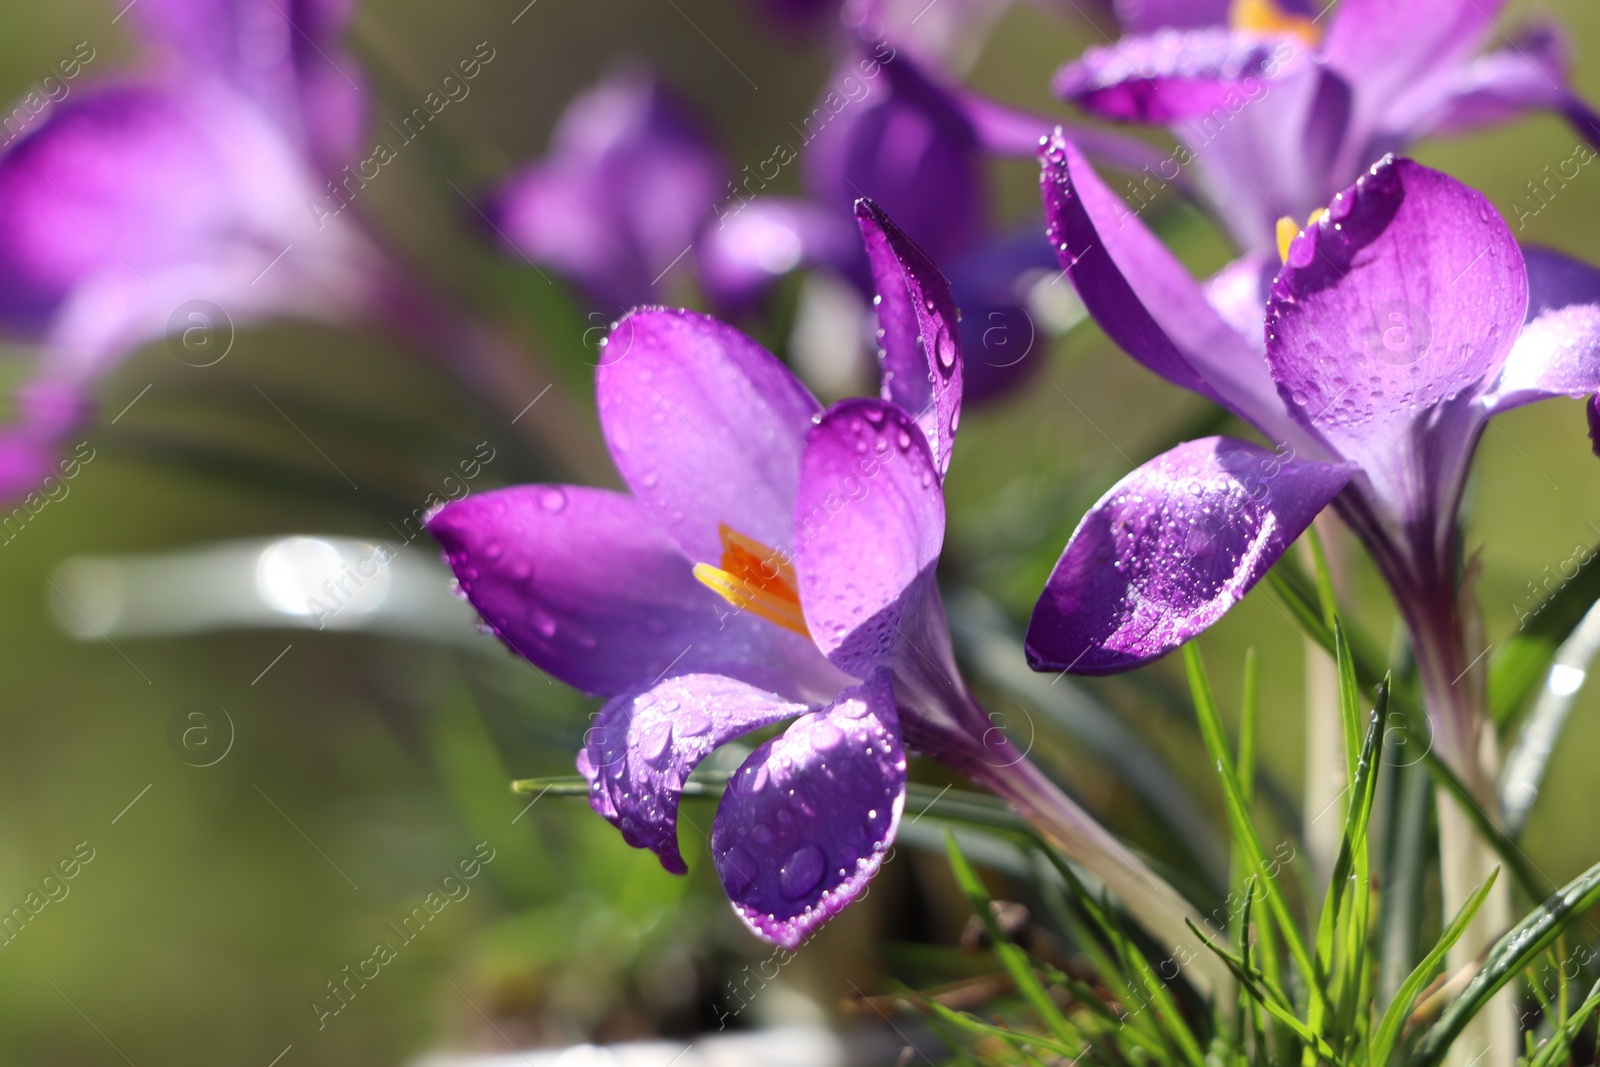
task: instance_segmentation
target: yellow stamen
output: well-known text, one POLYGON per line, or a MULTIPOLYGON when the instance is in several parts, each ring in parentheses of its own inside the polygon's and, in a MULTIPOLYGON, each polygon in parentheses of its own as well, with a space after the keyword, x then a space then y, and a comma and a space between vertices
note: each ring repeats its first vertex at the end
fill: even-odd
POLYGON ((734 606, 803 636, 809 637, 797 589, 797 581, 792 564, 784 554, 737 532, 725 524, 719 524, 719 534, 723 548, 720 568, 706 563, 697 563, 692 570, 695 577, 734 606))
MULTIPOLYGON (((1288 216, 1279 219, 1276 225, 1276 238, 1281 262, 1286 262, 1292 242, 1303 230, 1288 216)), ((1316 224, 1328 211, 1324 208, 1318 208, 1311 213, 1304 228, 1308 229, 1316 224)))
POLYGON ((1274 0, 1232 0, 1229 13, 1229 23, 1234 30, 1252 31, 1264 34, 1285 34, 1295 36, 1314 48, 1321 41, 1321 30, 1310 17, 1285 12, 1274 0))

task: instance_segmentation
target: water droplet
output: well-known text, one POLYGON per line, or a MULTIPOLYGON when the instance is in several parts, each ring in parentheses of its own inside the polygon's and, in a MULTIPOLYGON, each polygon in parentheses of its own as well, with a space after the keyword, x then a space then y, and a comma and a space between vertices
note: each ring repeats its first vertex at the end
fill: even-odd
POLYGON ((807 894, 817 886, 821 879, 825 868, 825 857, 821 849, 815 844, 806 844, 797 849, 781 867, 779 878, 780 889, 784 896, 790 899, 797 899, 807 894))
POLYGON ((844 740, 844 733, 831 723, 824 721, 816 726, 811 732, 811 741, 813 749, 820 752, 828 752, 837 748, 844 740))
POLYGON ((647 728, 639 743, 638 750, 643 759, 654 765, 659 766, 666 761, 670 754, 671 748, 672 728, 669 722, 662 721, 654 723, 647 728))
POLYGON ((679 731, 686 736, 701 736, 711 729, 711 721, 706 714, 696 709, 691 709, 683 714, 678 723, 679 731))
POLYGON ((539 503, 545 511, 553 514, 562 512, 567 504, 567 495, 565 491, 557 487, 547 487, 539 496, 539 503))

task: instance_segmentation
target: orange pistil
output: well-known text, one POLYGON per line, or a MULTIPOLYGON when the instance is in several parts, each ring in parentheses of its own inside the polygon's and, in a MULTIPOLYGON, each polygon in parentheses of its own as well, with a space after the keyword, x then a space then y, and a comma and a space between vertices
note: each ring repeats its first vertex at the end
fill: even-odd
POLYGON ((1297 37, 1313 48, 1320 43, 1321 31, 1312 19, 1284 11, 1274 0, 1232 0, 1229 13, 1229 23, 1233 29, 1266 34, 1283 34, 1297 37))
POLYGON ((810 637, 801 607, 793 565, 784 554, 737 532, 725 524, 719 524, 719 534, 723 548, 720 568, 704 563, 697 563, 692 570, 696 578, 736 607, 803 636, 810 637))

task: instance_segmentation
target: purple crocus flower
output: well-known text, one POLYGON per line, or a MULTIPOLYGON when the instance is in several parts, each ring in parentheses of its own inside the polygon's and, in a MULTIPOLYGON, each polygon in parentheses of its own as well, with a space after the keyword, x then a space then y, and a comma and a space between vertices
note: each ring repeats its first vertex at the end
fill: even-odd
MULTIPOLYGON (((751 194, 722 207, 701 241, 706 287, 721 307, 745 308, 780 275, 805 264, 842 273, 867 296, 872 291, 867 263, 850 233, 850 206, 862 195, 876 200, 950 277, 961 309, 969 400, 984 399, 1020 382, 1042 360, 1025 358, 1037 347, 1034 326, 1024 306, 1027 285, 1040 273, 1054 273, 1054 255, 1035 227, 1020 233, 998 234, 989 219, 990 187, 984 172, 990 156, 1032 157, 1053 123, 953 85, 894 44, 873 38, 840 63, 813 110, 795 127, 800 138, 787 158, 799 157, 809 201, 751 194)), ((1091 154, 1135 170, 1160 160, 1160 153, 1145 144, 1103 130, 1077 129, 1073 134, 1091 154)), ((759 174, 742 186, 754 194, 766 187, 759 174)))
POLYGON ((1371 550, 1413 632, 1419 670, 1445 756, 1460 769, 1471 768, 1480 713, 1451 686, 1470 666, 1457 594, 1457 510, 1473 451, 1491 416, 1538 399, 1600 392, 1600 272, 1549 251, 1521 249, 1486 199, 1460 182, 1408 160, 1387 157, 1330 202, 1326 214, 1295 237, 1262 305, 1256 272, 1234 266, 1203 288, 1099 180, 1075 148, 1059 134, 1045 147, 1042 185, 1052 241, 1087 307, 1113 340, 1156 373, 1217 403, 1262 432, 1274 449, 1222 437, 1181 445, 1129 474, 1096 504, 1071 538, 1033 614, 1026 647, 1034 667, 1101 674, 1125 670, 1160 656, 1210 626, 1249 589, 1321 509, 1331 502, 1371 550))
POLYGON ((89 411, 88 388, 119 359, 147 340, 197 327, 227 333, 216 308, 237 324, 284 312, 327 321, 344 321, 351 307, 371 306, 382 262, 371 242, 341 219, 322 226, 306 205, 323 191, 321 161, 350 150, 359 127, 363 96, 336 44, 349 4, 326 0, 279 5, 271 0, 146 0, 129 14, 166 64, 145 80, 120 79, 78 89, 41 116, 0 157, 0 328, 41 345, 40 367, 19 393, 18 419, 0 433, 0 499, 33 487, 48 470, 57 444, 89 411))
POLYGON ((1304 219, 1377 159, 1433 134, 1461 132, 1544 108, 1565 116, 1583 136, 1600 145, 1600 120, 1570 89, 1561 37, 1543 26, 1513 41, 1494 28, 1505 0, 1342 0, 1324 20, 1326 5, 1272 0, 1122 0, 1118 8, 1131 35, 1089 51, 1057 73, 1056 94, 1101 118, 1169 127, 1182 144, 1143 178, 1143 192, 1154 193, 1193 163, 1215 209, 1243 250, 1271 252, 1279 218, 1304 219), (1485 46, 1498 36, 1505 46, 1484 54, 1485 46))
POLYGON ((675 873, 686 870, 676 840, 679 799, 687 776, 714 748, 744 734, 792 719, 785 732, 755 748, 730 781, 707 839, 720 879, 738 914, 757 935, 792 948, 856 897, 878 869, 895 835, 905 799, 907 748, 935 755, 1008 797, 1111 885, 1158 935, 1191 944, 1180 902, 1023 759, 972 700, 956 668, 934 575, 944 534, 943 480, 957 428, 962 390, 961 355, 950 291, 931 261, 869 201, 856 211, 881 298, 883 397, 843 401, 825 410, 777 359, 732 327, 692 311, 644 308, 622 317, 607 340, 596 380, 601 425, 628 493, 554 484, 505 489, 447 505, 428 522, 469 600, 509 647, 570 685, 607 697, 578 759, 595 810, 675 873))
POLYGON ((509 251, 551 267, 572 280, 610 314, 659 297, 655 287, 665 273, 685 258, 714 205, 724 199, 728 165, 686 108, 645 68, 629 65, 571 101, 556 127, 549 154, 513 174, 493 197, 488 212, 509 251))

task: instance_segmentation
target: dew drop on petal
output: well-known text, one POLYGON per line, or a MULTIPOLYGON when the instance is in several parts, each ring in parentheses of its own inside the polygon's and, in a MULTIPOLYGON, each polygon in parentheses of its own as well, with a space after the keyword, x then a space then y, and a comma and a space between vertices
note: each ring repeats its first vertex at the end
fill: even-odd
POLYGON ((780 890, 788 899, 796 899, 806 895, 818 885, 825 869, 825 856, 817 845, 808 843, 797 849, 780 868, 779 881, 780 890))
POLYGON ((643 759, 652 764, 659 766, 668 759, 671 750, 672 728, 669 722, 662 721, 653 724, 646 730, 639 743, 639 752, 643 759))
POLYGON ((545 511, 553 514, 563 511, 567 504, 567 496, 564 490, 554 487, 548 487, 539 495, 539 503, 545 511))

